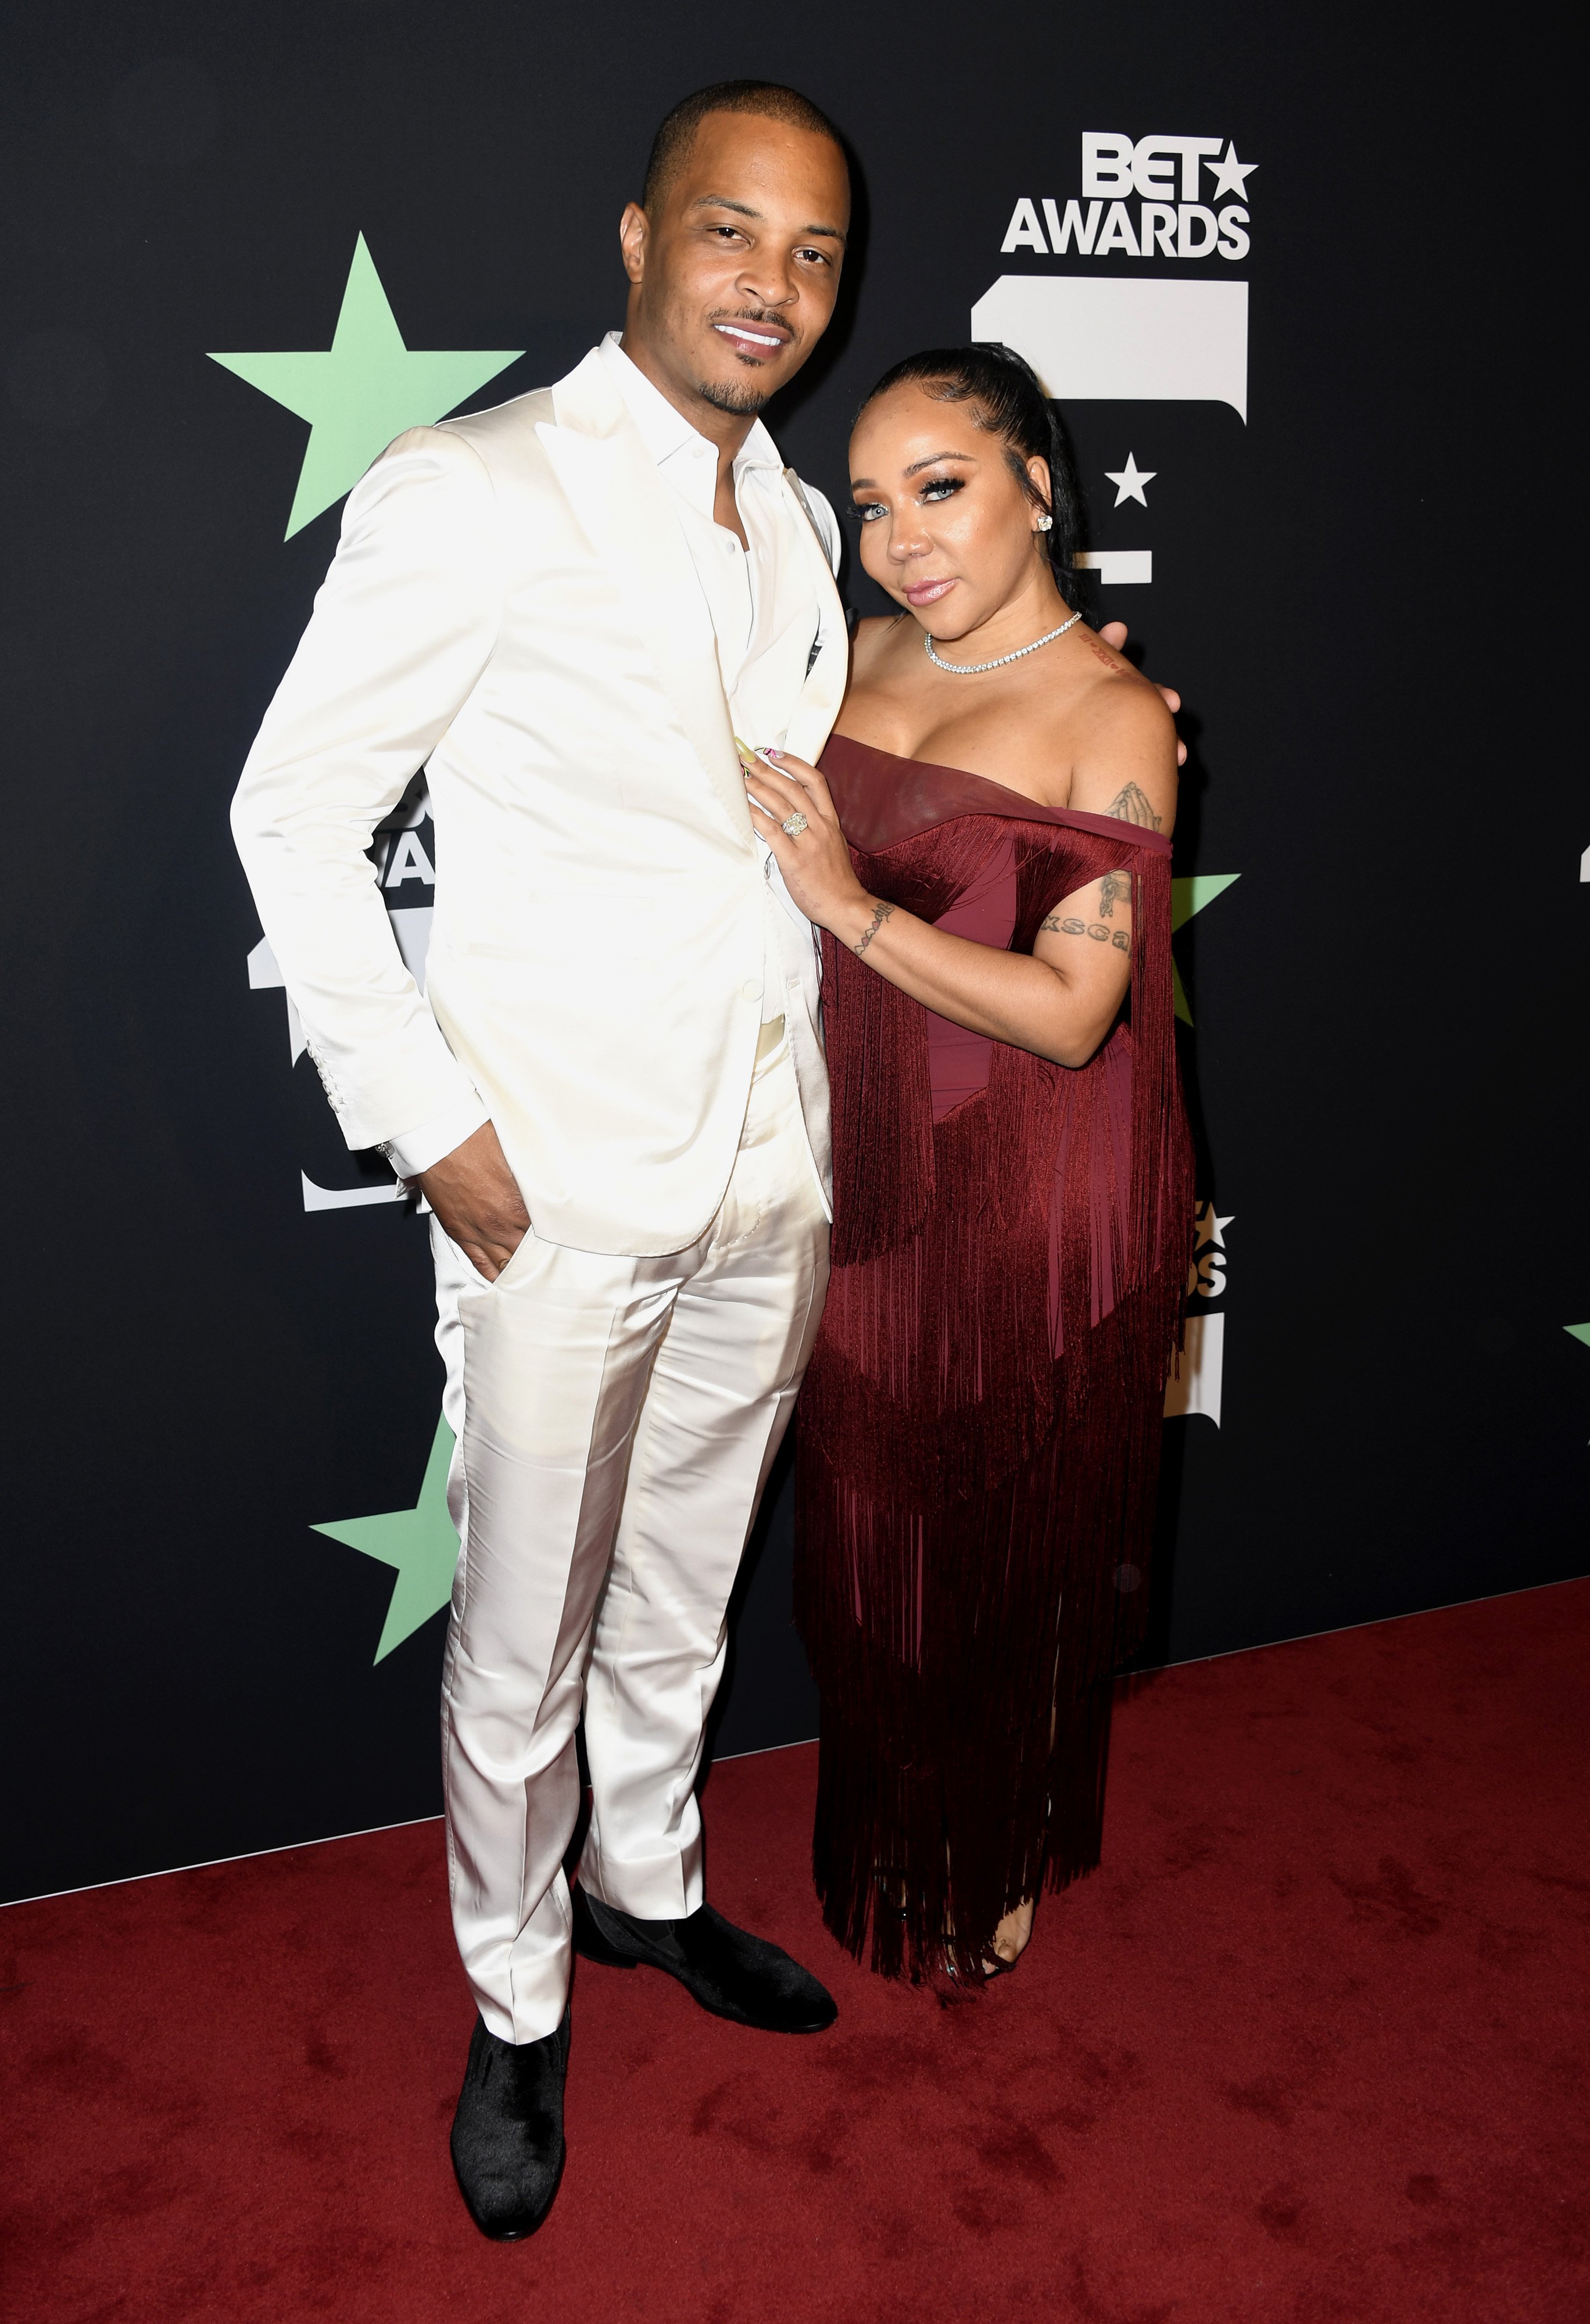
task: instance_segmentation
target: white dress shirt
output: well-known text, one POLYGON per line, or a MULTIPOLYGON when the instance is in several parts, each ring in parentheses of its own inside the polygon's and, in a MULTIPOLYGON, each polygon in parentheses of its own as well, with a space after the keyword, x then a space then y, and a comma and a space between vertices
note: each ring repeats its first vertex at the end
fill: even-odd
MULTIPOLYGON (((599 354, 670 493, 711 617, 734 732, 754 749, 781 747, 805 672, 800 655, 790 660, 787 621, 774 628, 779 577, 796 569, 806 551, 794 530, 802 521, 781 489, 783 462, 761 420, 754 421, 733 463, 735 502, 749 547, 715 518, 718 454, 622 350, 619 332, 611 332, 599 354)), ((764 875, 766 939, 763 988, 764 1024, 779 1020, 786 979, 799 978, 815 1024, 821 960, 815 929, 790 899, 772 853, 758 835, 764 875)), ((383 1148, 398 1176, 411 1178, 455 1149, 490 1117, 478 1099, 460 1102, 383 1148)), ((803 493, 832 568, 837 570, 840 533, 831 508, 822 494, 808 485, 803 493)), ((818 608, 810 613, 809 650, 817 639, 818 608)))

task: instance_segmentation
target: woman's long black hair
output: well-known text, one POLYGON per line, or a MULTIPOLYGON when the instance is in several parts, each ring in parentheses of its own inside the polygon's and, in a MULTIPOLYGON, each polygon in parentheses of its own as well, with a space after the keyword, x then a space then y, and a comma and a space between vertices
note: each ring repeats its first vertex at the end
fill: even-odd
POLYGON ((1069 454, 1058 420, 1037 375, 1021 355, 1001 343, 974 343, 920 352, 890 367, 864 400, 861 410, 901 383, 917 383, 934 400, 969 403, 977 424, 1003 440, 1011 469, 1031 503, 1049 513, 1052 526, 1043 537, 1057 587, 1068 606, 1076 609, 1080 601, 1074 560, 1079 544, 1080 505, 1069 454), (1036 456, 1048 461, 1052 493, 1047 501, 1027 472, 1026 461, 1036 456))

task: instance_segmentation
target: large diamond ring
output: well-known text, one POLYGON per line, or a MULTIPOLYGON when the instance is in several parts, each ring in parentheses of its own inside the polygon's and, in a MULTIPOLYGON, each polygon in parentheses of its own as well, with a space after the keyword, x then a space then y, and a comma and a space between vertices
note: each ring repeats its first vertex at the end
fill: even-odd
POLYGON ((809 825, 809 819, 802 811, 796 809, 780 826, 790 838, 798 837, 809 825))

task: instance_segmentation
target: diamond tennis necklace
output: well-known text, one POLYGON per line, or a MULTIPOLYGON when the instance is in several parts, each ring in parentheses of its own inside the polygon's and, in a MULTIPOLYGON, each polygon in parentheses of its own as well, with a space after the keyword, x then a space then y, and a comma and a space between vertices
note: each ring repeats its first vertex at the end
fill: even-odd
POLYGON ((993 670, 1023 658, 1063 635, 1083 617, 1077 611, 1065 622, 1028 645, 994 659, 973 665, 959 665, 943 660, 935 650, 931 634, 924 632, 924 646, 929 659, 938 669, 956 675, 979 674, 993 670))

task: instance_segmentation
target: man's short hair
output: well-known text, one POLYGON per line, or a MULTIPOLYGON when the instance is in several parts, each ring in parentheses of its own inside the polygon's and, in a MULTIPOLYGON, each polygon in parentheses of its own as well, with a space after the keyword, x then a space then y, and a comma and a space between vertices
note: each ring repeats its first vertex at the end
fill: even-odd
POLYGON ((666 197, 670 183, 686 159, 701 122, 711 113, 723 112, 763 117, 829 139, 845 156, 844 141, 835 125, 812 101, 786 86, 753 79, 738 79, 714 84, 684 98, 666 115, 653 139, 642 195, 642 206, 651 217, 666 197))

